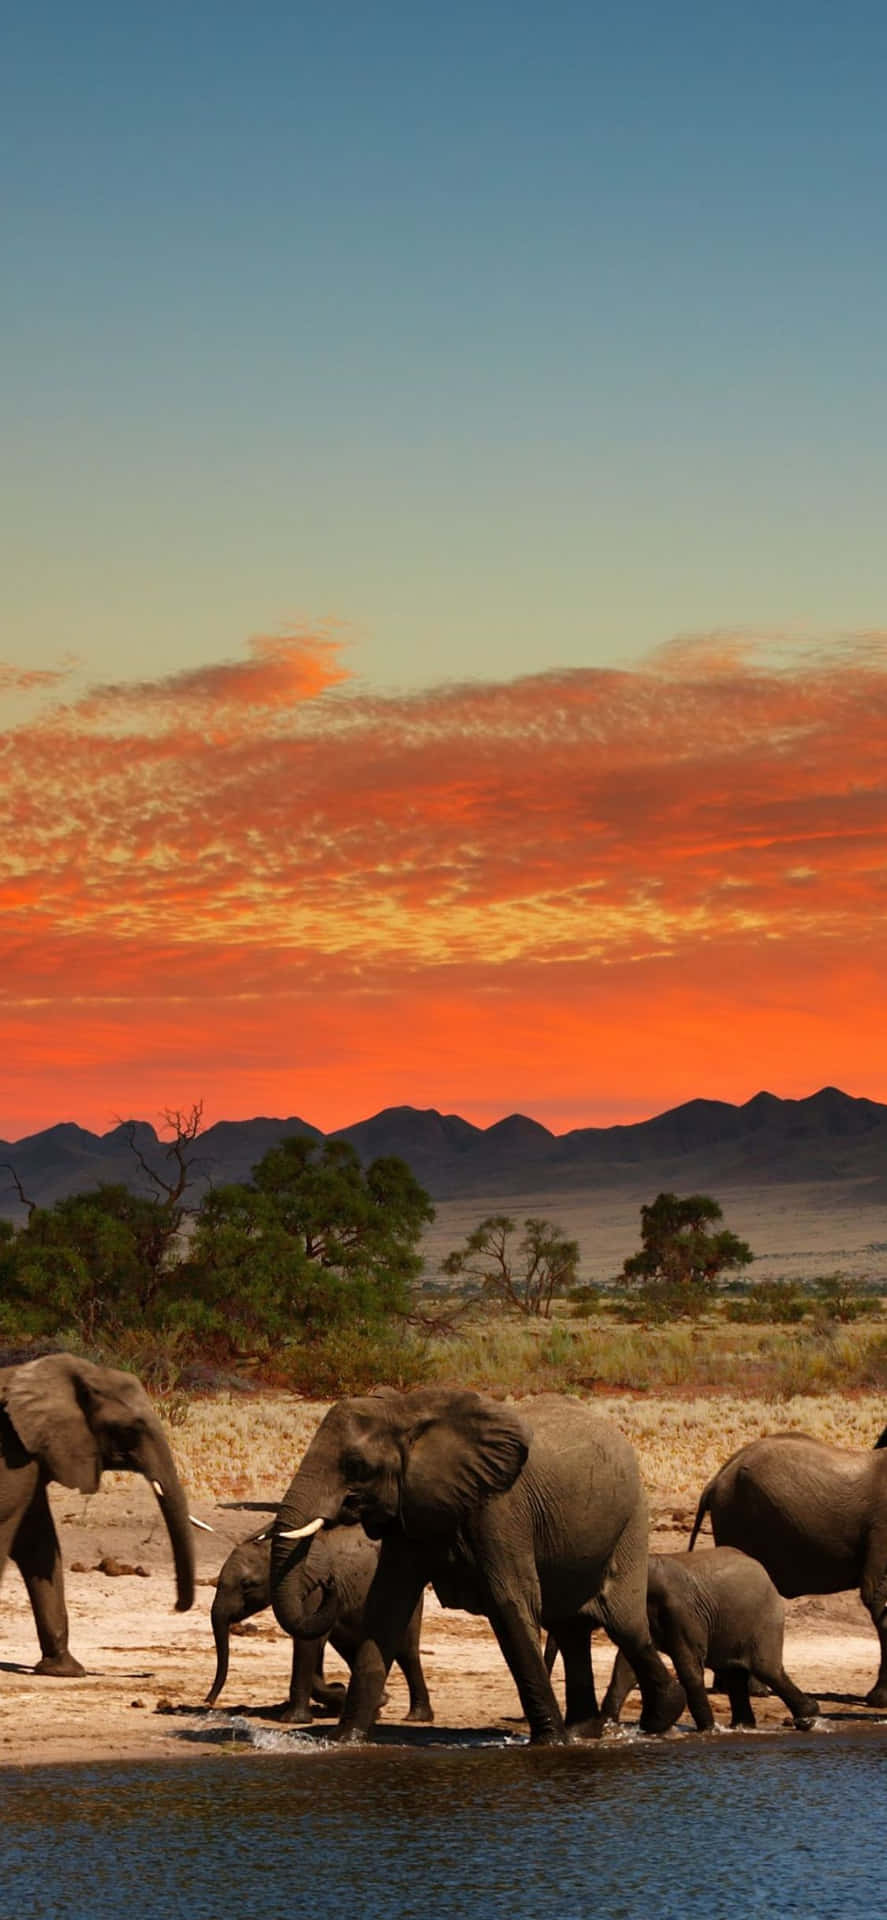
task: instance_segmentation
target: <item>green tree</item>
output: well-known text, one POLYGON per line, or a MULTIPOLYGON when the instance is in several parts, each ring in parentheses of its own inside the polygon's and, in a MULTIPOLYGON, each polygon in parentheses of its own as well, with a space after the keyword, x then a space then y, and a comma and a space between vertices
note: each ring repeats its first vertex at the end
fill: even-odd
POLYGON ((170 1264, 174 1260, 181 1215, 177 1208, 133 1193, 123 1185, 106 1184, 93 1191, 63 1197, 50 1208, 32 1207, 27 1221, 8 1248, 2 1312, 5 1326, 34 1334, 73 1333, 91 1342, 126 1328, 152 1324, 170 1264))
POLYGON ((308 1136, 291 1136, 269 1152, 253 1171, 253 1180, 208 1191, 199 1209, 188 1261, 177 1277, 170 1312, 237 1349, 286 1338, 315 1339, 335 1328, 350 1324, 369 1328, 409 1313, 413 1282, 422 1265, 417 1249, 423 1228, 435 1215, 429 1198, 402 1159, 381 1157, 363 1169, 355 1150, 343 1140, 317 1143, 308 1136))
POLYGON ((749 1264, 754 1257, 747 1243, 727 1229, 714 1230, 723 1213, 719 1204, 708 1195, 697 1194, 681 1197, 669 1192, 660 1192, 652 1204, 641 1208, 641 1249, 624 1261, 623 1270, 626 1279, 652 1289, 699 1295, 714 1293, 721 1273, 749 1264))
POLYGON ((523 1221, 524 1235, 515 1246, 516 1222, 507 1215, 500 1214, 486 1217, 467 1238, 464 1246, 451 1252, 442 1263, 442 1271, 449 1276, 461 1278, 467 1291, 498 1300, 527 1316, 550 1317, 553 1298, 574 1286, 579 1256, 579 1243, 566 1237, 560 1227, 547 1220, 530 1216, 523 1221))

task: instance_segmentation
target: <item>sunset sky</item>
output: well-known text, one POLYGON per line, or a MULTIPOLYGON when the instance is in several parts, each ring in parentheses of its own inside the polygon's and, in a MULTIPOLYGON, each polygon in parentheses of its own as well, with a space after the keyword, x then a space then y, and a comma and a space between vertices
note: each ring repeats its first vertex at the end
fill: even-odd
POLYGON ((660 6, 339 4, 65 9, 53 3, 21 11, 6 34, 0 103, 8 202, 1 332, 4 427, 0 777, 0 1138, 70 1119, 97 1129, 203 1099, 206 1120, 293 1113, 329 1129, 405 1101, 487 1122, 518 1109, 557 1129, 640 1118, 694 1096, 803 1095, 828 1082, 887 1101, 887 475, 886 14, 874 5, 660 6))

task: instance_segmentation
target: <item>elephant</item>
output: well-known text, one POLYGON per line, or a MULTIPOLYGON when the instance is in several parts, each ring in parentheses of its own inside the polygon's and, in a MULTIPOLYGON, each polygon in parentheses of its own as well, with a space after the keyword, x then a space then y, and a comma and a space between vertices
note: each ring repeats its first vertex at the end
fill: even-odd
MULTIPOLYGON (((819 1714, 819 1701, 801 1691, 786 1673, 783 1665, 784 1603, 760 1561, 730 1547, 717 1547, 696 1553, 650 1554, 648 1574, 647 1609, 653 1643, 670 1657, 684 1689, 697 1730, 710 1731, 715 1723, 705 1688, 704 1668, 715 1668, 715 1687, 728 1693, 734 1727, 756 1725, 749 1694, 750 1677, 756 1677, 783 1700, 798 1725, 807 1725, 819 1714)), ((635 1680, 628 1659, 619 1651, 602 1708, 603 1717, 615 1721, 635 1680)))
POLYGON ((487 1615, 516 1684, 533 1743, 560 1744, 570 1737, 601 1732, 589 1651, 589 1623, 602 1625, 633 1663, 642 1691, 643 1725, 651 1732, 666 1732, 682 1711, 686 1697, 653 1646, 646 1617, 647 1507, 634 1450, 617 1428, 578 1401, 545 1394, 522 1414, 471 1391, 447 1388, 383 1389, 369 1396, 342 1399, 328 1411, 305 1453, 272 1525, 272 1602, 277 1619, 287 1631, 299 1625, 301 1564, 314 1534, 344 1520, 358 1520, 381 1545, 337 1738, 348 1743, 367 1739, 389 1667, 423 1589, 430 1581, 442 1605, 487 1615), (559 1709, 542 1656, 538 1635, 542 1626, 557 1631, 567 1678, 566 1716, 559 1709))
POLYGON ((170 1537, 177 1585, 177 1611, 188 1611, 194 1599, 194 1548, 186 1501, 162 1427, 140 1382, 131 1374, 59 1352, 0 1369, 0 1572, 9 1556, 17 1563, 30 1599, 42 1656, 34 1672, 55 1676, 81 1676, 85 1670, 70 1653, 60 1547, 47 1496, 47 1483, 54 1480, 89 1495, 97 1490, 103 1468, 142 1472, 154 1491, 170 1537))
MULTIPOLYGON (((292 1616, 299 1626, 293 1629, 293 1652, 289 1699, 280 1716, 288 1724, 311 1721, 310 1700, 339 1713, 346 1693, 342 1685, 326 1685, 323 1679, 323 1652, 327 1638, 349 1664, 362 1637, 363 1608, 379 1559, 380 1543, 370 1540, 361 1525, 335 1527, 314 1538, 299 1568, 300 1597, 292 1595, 292 1616)), ((219 1574, 211 1614, 217 1653, 216 1673, 205 1703, 213 1706, 227 1678, 230 1626, 271 1605, 271 1537, 267 1528, 233 1548, 219 1574)), ((434 1716, 422 1669, 419 1646, 423 1603, 421 1595, 395 1655, 409 1688, 409 1722, 431 1722, 434 1716)))
POLYGON ((706 1513, 710 1515, 715 1543, 737 1547, 761 1561, 782 1596, 790 1597, 858 1588, 880 1638, 880 1666, 877 1681, 865 1698, 868 1706, 887 1709, 887 1451, 859 1452, 819 1440, 803 1432, 788 1431, 763 1437, 743 1446, 711 1477, 700 1497, 690 1540, 692 1550, 706 1513))

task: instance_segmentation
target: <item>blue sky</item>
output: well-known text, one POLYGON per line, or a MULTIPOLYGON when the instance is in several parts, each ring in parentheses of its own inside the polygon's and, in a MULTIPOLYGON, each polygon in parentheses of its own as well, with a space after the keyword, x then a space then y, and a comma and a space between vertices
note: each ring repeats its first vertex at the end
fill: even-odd
POLYGON ((8 655, 47 663, 72 652, 95 668, 143 674, 235 655, 251 634, 322 621, 352 640, 352 668, 369 682, 401 685, 635 659, 675 633, 731 629, 845 632, 882 623, 885 579, 885 14, 873 6, 413 6, 113 8, 22 8, 7 35, 1 108, 8 196, 3 356, 12 457, 4 506, 8 655))
POLYGON ((406 5, 113 7, 23 6, 7 28, 0 92, 4 177, 3 421, 0 880, 6 951, 0 981, 1 1135, 69 1118, 100 1127, 206 1098, 207 1119, 273 1111, 332 1127, 401 1101, 489 1120, 518 1109, 561 1126, 639 1117, 696 1096, 806 1095, 824 1082, 887 1099, 883 982, 887 847, 886 14, 872 5, 406 5))

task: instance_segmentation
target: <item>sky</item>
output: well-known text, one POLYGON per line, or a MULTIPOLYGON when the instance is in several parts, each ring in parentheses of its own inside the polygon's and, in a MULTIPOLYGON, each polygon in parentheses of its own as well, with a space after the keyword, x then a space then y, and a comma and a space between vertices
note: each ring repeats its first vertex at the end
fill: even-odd
POLYGON ((873 5, 506 5, 166 6, 59 5, 22 8, 6 31, 0 90, 3 220, 0 722, 0 1137, 12 1140, 63 1119, 98 1129, 202 1100, 207 1120, 293 1113, 329 1129, 398 1103, 458 1112, 482 1124, 519 1109, 556 1129, 640 1118, 693 1097, 801 1096, 828 1082, 887 1101, 887 1024, 883 1020, 887 733, 887 248, 885 242, 887 15, 873 5))

